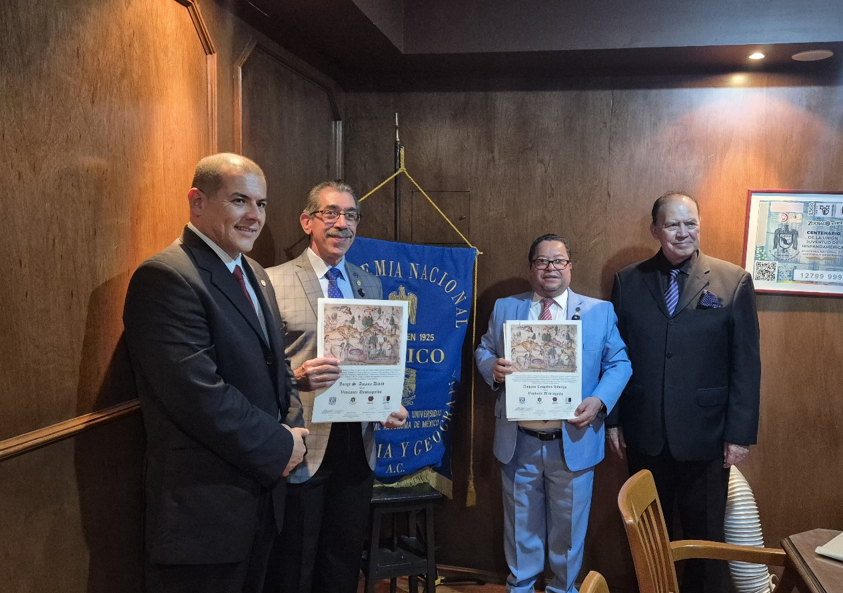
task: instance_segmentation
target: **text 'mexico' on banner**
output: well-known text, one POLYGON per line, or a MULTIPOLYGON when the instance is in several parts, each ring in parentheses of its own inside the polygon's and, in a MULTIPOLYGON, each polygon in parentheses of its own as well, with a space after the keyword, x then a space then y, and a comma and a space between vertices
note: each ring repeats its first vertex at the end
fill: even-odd
POLYGON ((404 428, 386 430, 376 425, 377 463, 375 472, 378 479, 385 483, 393 483, 431 466, 436 475, 436 487, 449 495, 451 483, 451 423, 455 399, 460 387, 463 343, 470 320, 473 284, 473 268, 477 251, 473 248, 440 247, 399 243, 358 237, 347 254, 348 260, 381 279, 384 299, 408 301, 409 322, 404 390, 401 401, 410 413, 404 428))

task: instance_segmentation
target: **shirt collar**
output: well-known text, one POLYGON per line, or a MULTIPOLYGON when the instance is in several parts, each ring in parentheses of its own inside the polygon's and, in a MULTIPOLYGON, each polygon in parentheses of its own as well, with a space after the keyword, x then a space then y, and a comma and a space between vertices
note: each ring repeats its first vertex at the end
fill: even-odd
MULTIPOLYGON (((558 306, 565 310, 567 305, 569 291, 567 288, 563 293, 553 298, 558 306)), ((536 303, 541 301, 543 297, 534 292, 532 298, 532 303, 536 303)))
POLYGON ((233 272, 235 267, 239 265, 242 269, 241 259, 242 261, 242 253, 239 253, 236 258, 232 258, 212 240, 200 231, 192 222, 188 222, 187 227, 192 231, 210 247, 220 258, 229 270, 231 272, 233 272))
POLYGON ((322 278, 326 273, 330 267, 337 267, 343 274, 343 278, 347 280, 348 278, 345 268, 345 256, 338 262, 336 266, 330 266, 323 260, 309 247, 306 250, 307 255, 315 274, 316 274, 317 278, 322 278))
POLYGON ((697 260, 699 255, 699 250, 696 250, 692 255, 677 266, 675 266, 668 261, 661 249, 660 249, 657 255, 659 268, 662 273, 666 275, 674 268, 679 269, 680 273, 688 274, 691 268, 697 260))

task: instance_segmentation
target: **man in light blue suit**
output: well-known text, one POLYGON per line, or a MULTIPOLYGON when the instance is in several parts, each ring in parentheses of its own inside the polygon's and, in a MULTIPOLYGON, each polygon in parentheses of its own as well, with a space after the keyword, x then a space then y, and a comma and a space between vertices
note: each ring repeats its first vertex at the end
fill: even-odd
POLYGON ((616 316, 611 303, 579 295, 570 290, 571 264, 567 243, 561 236, 550 234, 535 239, 528 253, 532 291, 496 301, 488 329, 475 353, 476 364, 482 376, 497 394, 494 454, 502 465, 504 517, 504 551, 510 571, 506 590, 522 593, 532 592, 538 576, 543 572, 546 557, 555 576, 545 590, 550 593, 575 591, 574 583, 581 567, 592 492, 594 466, 604 458, 604 418, 616 403, 632 372, 625 345, 618 332, 616 316), (505 376, 514 371, 512 362, 504 358, 504 322, 518 320, 582 320, 582 401, 572 419, 509 421, 506 416, 505 376))

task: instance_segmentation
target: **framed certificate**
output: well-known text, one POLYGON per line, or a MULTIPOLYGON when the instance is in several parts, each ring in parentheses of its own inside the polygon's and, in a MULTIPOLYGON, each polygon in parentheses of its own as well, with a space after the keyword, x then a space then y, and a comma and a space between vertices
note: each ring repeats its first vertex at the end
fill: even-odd
POLYGON ((830 296, 843 296, 843 193, 767 190, 749 190, 744 253, 744 267, 751 274, 757 292, 830 296))
POLYGON ((319 298, 318 302, 317 357, 336 357, 340 362, 341 376, 331 387, 316 392, 313 410, 313 422, 338 422, 385 421, 390 413, 400 410, 404 382, 407 341, 408 303, 403 301, 364 299, 341 299, 319 298))
POLYGON ((504 327, 505 357, 513 363, 514 372, 506 376, 506 415, 508 420, 548 420, 571 419, 582 400, 582 329, 580 320, 564 321, 508 321, 504 327))

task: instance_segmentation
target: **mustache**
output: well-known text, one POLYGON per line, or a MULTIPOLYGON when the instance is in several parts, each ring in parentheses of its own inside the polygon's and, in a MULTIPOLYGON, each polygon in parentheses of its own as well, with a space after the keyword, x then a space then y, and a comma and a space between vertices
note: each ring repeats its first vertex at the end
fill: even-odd
POLYGON ((327 237, 350 238, 354 236, 351 230, 347 229, 336 229, 334 228, 327 231, 326 234, 327 237))

